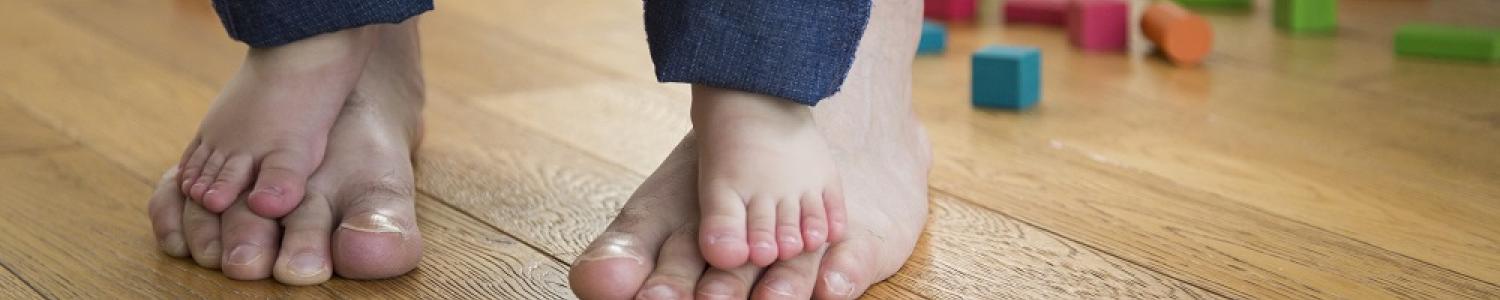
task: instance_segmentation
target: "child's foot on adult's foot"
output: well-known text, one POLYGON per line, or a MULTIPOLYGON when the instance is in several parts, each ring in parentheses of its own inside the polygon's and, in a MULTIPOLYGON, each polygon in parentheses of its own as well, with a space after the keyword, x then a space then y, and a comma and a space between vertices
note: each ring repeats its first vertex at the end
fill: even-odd
POLYGON ((840 237, 845 216, 841 183, 827 144, 815 124, 810 107, 784 99, 698 85, 693 87, 692 117, 699 155, 698 189, 702 222, 697 239, 704 258, 715 267, 731 268, 743 265, 748 261, 758 266, 766 266, 779 259, 789 259, 805 252, 811 252, 840 237))
POLYGON ((218 213, 226 209, 249 188, 248 209, 261 216, 274 219, 291 211, 302 199, 306 182, 323 158, 329 131, 341 107, 359 77, 375 38, 368 28, 357 28, 319 35, 278 47, 249 50, 240 69, 219 95, 200 125, 198 133, 182 156, 176 181, 181 193, 211 212, 218 213))
POLYGON ((693 148, 704 144, 702 133, 688 137, 638 189, 608 228, 583 251, 569 273, 572 290, 584 299, 749 299, 855 299, 869 287, 895 273, 912 253, 927 216, 927 178, 931 155, 927 137, 911 111, 910 70, 920 22, 920 2, 875 0, 871 20, 842 91, 816 108, 813 113, 842 175, 846 193, 848 217, 843 240, 827 242, 830 246, 764 267, 748 266, 730 269, 705 267, 705 257, 694 251, 699 219, 692 214, 700 203, 693 198, 700 193, 693 181, 711 151, 693 148))
POLYGON ((283 283, 299 285, 322 283, 334 274, 347 278, 360 279, 386 278, 404 274, 415 268, 421 257, 422 239, 416 223, 414 207, 414 187, 411 153, 420 141, 423 89, 414 19, 401 25, 376 25, 381 38, 356 86, 329 133, 326 159, 307 182, 307 198, 278 222, 252 214, 243 202, 237 202, 221 214, 213 214, 186 200, 176 189, 171 170, 163 179, 151 201, 150 215, 160 246, 167 254, 180 257, 190 256, 203 267, 221 268, 225 275, 236 279, 251 280, 272 277, 283 283))

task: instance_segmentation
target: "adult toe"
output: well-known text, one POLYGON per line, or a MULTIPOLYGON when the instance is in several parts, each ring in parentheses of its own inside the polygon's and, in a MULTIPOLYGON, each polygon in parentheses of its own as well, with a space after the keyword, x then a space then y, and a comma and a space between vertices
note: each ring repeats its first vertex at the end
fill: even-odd
POLYGON ((280 227, 274 220, 263 218, 249 211, 242 201, 230 207, 221 215, 222 244, 227 251, 222 257, 221 267, 224 274, 228 277, 239 280, 257 280, 269 277, 279 247, 280 227))
POLYGON ((281 220, 284 231, 280 250, 273 268, 273 274, 277 281, 291 285, 312 285, 327 281, 332 276, 330 243, 334 222, 332 211, 327 199, 316 193, 310 193, 299 207, 281 220))
POLYGON ((178 257, 185 257, 190 254, 184 238, 182 217, 183 207, 185 200, 180 192, 177 183, 178 168, 170 168, 160 179, 148 203, 148 216, 151 221, 153 230, 160 249, 169 256, 178 257))
POLYGON ((335 214, 342 216, 339 224, 333 235, 333 267, 338 275, 353 279, 376 279, 394 277, 404 274, 415 268, 420 260, 423 244, 420 231, 417 226, 414 209, 414 192, 409 185, 393 182, 377 181, 373 183, 349 185, 352 189, 342 191, 341 197, 345 195, 350 197, 335 201, 335 214))
POLYGON ((692 299, 695 284, 703 273, 706 265, 699 252, 695 241, 696 237, 696 224, 689 224, 681 227, 664 242, 658 255, 656 267, 645 281, 636 297, 638 299, 692 299))

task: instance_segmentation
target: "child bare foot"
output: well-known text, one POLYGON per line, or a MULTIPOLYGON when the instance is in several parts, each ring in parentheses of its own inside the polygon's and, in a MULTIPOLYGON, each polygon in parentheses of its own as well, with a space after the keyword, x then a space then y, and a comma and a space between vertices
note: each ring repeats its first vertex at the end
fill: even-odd
POLYGON ((212 213, 224 212, 243 191, 252 186, 247 203, 250 210, 263 217, 278 218, 290 212, 302 199, 308 177, 321 163, 330 129, 341 107, 358 79, 375 37, 362 27, 316 36, 278 47, 250 50, 240 69, 218 97, 200 125, 197 135, 184 153, 178 166, 181 171, 176 179, 182 193, 212 213))
POLYGON ((810 107, 783 99, 704 86, 694 86, 693 91, 692 118, 698 142, 701 159, 698 183, 702 223, 698 241, 704 258, 715 267, 726 269, 742 266, 747 261, 765 267, 779 259, 789 259, 805 252, 811 252, 840 237, 845 217, 840 181, 830 152, 822 134, 815 125, 810 107))

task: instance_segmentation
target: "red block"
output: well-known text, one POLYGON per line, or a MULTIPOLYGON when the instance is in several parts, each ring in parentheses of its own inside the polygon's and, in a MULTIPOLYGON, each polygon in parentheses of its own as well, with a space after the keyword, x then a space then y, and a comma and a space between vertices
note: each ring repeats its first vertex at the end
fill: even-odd
POLYGON ((925 8, 924 15, 929 18, 934 19, 950 21, 964 21, 973 19, 976 5, 975 0, 925 0, 924 4, 925 8))
POLYGON ((1068 18, 1069 0, 1008 0, 1004 2, 1002 14, 1006 23, 1027 23, 1060 26, 1066 26, 1068 22, 1068 18))
POLYGON ((1129 5, 1123 0, 1077 0, 1070 6, 1068 28, 1069 36, 1073 44, 1086 50, 1119 51, 1126 49, 1129 35, 1129 5))

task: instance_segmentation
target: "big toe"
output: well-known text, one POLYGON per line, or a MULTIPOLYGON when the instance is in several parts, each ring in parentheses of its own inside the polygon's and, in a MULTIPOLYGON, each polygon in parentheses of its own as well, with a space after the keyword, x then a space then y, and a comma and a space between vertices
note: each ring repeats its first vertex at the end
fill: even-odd
POLYGON ((906 257, 881 257, 882 249, 869 235, 859 237, 851 237, 847 240, 830 246, 823 256, 814 292, 817 299, 851 299, 859 297, 874 283, 890 276, 905 262, 906 257))
POLYGON ((583 299, 627 299, 632 297, 651 271, 653 261, 646 255, 655 251, 636 234, 620 232, 606 232, 591 243, 585 251, 575 261, 569 273, 569 283, 575 294, 583 299))
MULTIPOLYGON (((749 260, 751 252, 747 230, 747 209, 746 204, 737 193, 726 189, 705 188, 701 196, 700 209, 701 219, 698 242, 704 258, 712 266, 722 269, 728 269, 742 266, 749 260)), ((774 242, 774 237, 761 238, 763 242, 774 242)), ((774 232, 773 228, 764 232, 774 232)), ((775 253, 773 245, 771 252, 775 253)))
POLYGON ((367 185, 364 191, 349 191, 358 197, 344 200, 345 207, 336 207, 342 218, 333 236, 333 263, 335 272, 340 276, 353 279, 376 279, 394 277, 407 273, 416 267, 421 257, 422 239, 415 220, 412 192, 408 191, 389 191, 367 185))
POLYGON ((318 166, 316 160, 304 158, 307 156, 287 151, 270 153, 261 161, 254 187, 248 197, 248 206, 251 211, 265 218, 280 218, 289 213, 298 206, 303 198, 309 176, 318 166))

